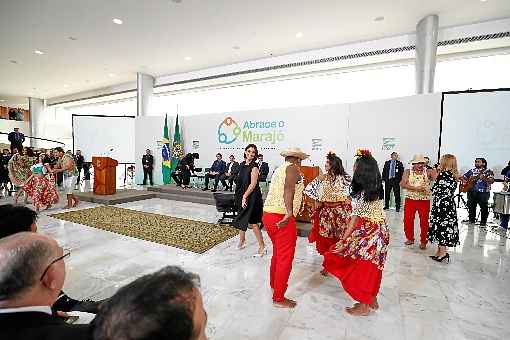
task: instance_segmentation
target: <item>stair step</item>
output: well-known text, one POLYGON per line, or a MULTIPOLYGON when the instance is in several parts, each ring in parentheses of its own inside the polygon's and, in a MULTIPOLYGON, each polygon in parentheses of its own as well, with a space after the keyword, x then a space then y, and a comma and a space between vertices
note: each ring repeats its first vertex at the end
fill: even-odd
POLYGON ((165 199, 170 200, 188 202, 202 204, 211 205, 215 205, 215 202, 213 198, 200 197, 188 195, 182 195, 169 193, 157 192, 155 194, 157 198, 165 199))

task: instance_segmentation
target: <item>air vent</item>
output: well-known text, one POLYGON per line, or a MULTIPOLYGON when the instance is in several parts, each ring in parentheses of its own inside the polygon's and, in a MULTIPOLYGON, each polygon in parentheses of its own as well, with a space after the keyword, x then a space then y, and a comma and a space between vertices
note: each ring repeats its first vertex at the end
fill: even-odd
MULTIPOLYGON (((415 45, 377 50, 324 58, 278 65, 227 73, 220 74, 209 76, 184 80, 157 85, 156 87, 179 85, 216 79, 263 72, 311 65, 322 64, 340 61, 381 55, 385 55, 410 51, 415 50, 415 45)), ((510 32, 501 32, 499 33, 489 34, 442 41, 438 42, 437 46, 448 46, 480 41, 505 38, 510 37, 510 32)))

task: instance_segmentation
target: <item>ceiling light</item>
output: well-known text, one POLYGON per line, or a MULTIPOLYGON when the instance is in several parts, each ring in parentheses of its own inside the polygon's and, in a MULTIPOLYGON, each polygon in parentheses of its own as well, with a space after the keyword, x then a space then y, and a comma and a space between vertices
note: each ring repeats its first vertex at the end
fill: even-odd
POLYGON ((111 21, 114 21, 112 22, 119 25, 123 24, 123 21, 121 19, 115 18, 111 21))
POLYGON ((110 77, 114 77, 117 76, 113 73, 109 73, 108 76, 110 77))
POLYGON ((44 52, 39 50, 35 50, 34 53, 39 55, 43 55, 44 53, 44 52))
POLYGON ((190 61, 192 58, 188 56, 184 58, 186 61, 190 61))
POLYGON ((487 2, 489 0, 479 0, 482 2, 487 2))
POLYGON ((302 38, 303 37, 303 33, 301 32, 297 32, 299 33, 296 33, 295 37, 296 35, 296 38, 302 38))
POLYGON ((379 16, 375 18, 374 19, 375 22, 380 22, 384 20, 385 19, 384 16, 379 16))
POLYGON ((67 84, 62 85, 66 88, 70 86, 67 84))
POLYGON ((0 99, 0 102, 5 102, 7 100, 3 99, 0 99))

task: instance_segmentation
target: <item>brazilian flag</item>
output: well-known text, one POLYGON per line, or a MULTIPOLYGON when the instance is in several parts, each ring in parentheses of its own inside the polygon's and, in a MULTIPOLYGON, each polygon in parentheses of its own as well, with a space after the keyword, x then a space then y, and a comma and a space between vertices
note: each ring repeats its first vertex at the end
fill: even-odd
POLYGON ((169 133, 167 121, 167 115, 165 115, 165 122, 163 134, 163 139, 162 144, 163 142, 162 153, 162 166, 163 184, 171 184, 171 176, 172 170, 171 166, 170 153, 169 143, 170 143, 169 137, 169 133))
POLYGON ((184 157, 184 148, 182 143, 180 130, 179 121, 178 115, 177 114, 176 120, 174 134, 172 149, 171 168, 173 172, 177 166, 178 163, 181 158, 184 157))

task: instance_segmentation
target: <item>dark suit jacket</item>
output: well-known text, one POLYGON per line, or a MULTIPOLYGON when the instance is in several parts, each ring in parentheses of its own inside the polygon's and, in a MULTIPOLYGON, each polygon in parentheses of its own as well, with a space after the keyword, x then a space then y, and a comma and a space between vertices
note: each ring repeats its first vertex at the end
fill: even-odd
POLYGON ((8 134, 8 140, 14 145, 20 145, 24 142, 25 138, 23 133, 19 132, 17 138, 16 137, 16 132, 13 131, 8 134))
MULTIPOLYGON (((399 182, 401 181, 404 171, 404 167, 401 161, 396 160, 395 175, 395 179, 399 182)), ((383 181, 387 181, 389 180, 389 176, 391 160, 389 160, 385 162, 382 174, 382 179, 383 181)))
POLYGON ((75 158, 75 163, 78 169, 79 169, 83 168, 84 160, 84 159, 83 155, 76 155, 75 158))
POLYGON ((153 168, 153 155, 149 155, 145 154, 142 157, 142 165, 148 165, 148 168, 151 169, 153 168))
POLYGON ((68 324, 58 317, 49 315, 42 312, 21 312, 15 313, 0 314, 0 339, 11 340, 72 340, 80 340, 91 339, 91 327, 88 325, 78 325, 68 324))
POLYGON ((215 160, 212 165, 210 169, 211 172, 218 172, 220 175, 226 172, 226 165, 225 161, 221 160, 219 160, 221 161, 215 160))
POLYGON ((259 169, 260 173, 259 178, 261 181, 265 181, 266 180, 269 173, 269 168, 268 163, 264 162, 263 162, 259 165, 259 169))
MULTIPOLYGON (((239 163, 236 161, 234 161, 232 166, 231 169, 231 176, 234 176, 238 174, 239 170, 239 163)), ((229 162, 226 167, 225 172, 228 172, 229 164, 230 166, 231 162, 229 162)))

